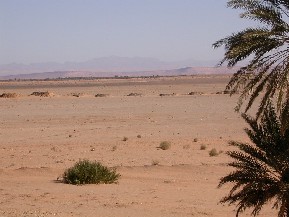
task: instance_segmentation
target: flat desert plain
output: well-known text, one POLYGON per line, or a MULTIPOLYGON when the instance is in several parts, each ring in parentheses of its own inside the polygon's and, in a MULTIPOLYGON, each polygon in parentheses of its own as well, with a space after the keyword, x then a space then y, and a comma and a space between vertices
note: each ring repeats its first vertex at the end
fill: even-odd
MULTIPOLYGON (((229 192, 230 186, 217 188, 219 179, 232 171, 226 165, 230 160, 224 152, 232 149, 227 142, 231 140, 249 142, 243 130, 246 125, 238 113, 234 112, 238 96, 231 97, 227 94, 215 94, 224 90, 230 75, 200 75, 196 76, 87 80, 35 81, 20 81, 0 82, 0 93, 17 93, 16 98, 0 98, 0 216, 40 216, 131 217, 140 217, 235 216, 235 207, 221 204, 218 201, 229 192), (117 184, 86 185, 78 186, 65 184, 60 181, 64 171, 81 159, 95 160, 115 169, 122 175, 117 184), (171 142, 171 148, 165 151, 158 148, 162 141, 171 142), (48 97, 35 96, 31 93, 49 91, 48 97), (210 158, 209 151, 215 148, 219 154, 210 158), (207 149, 201 150, 202 145, 207 149)), ((276 216, 270 205, 262 211, 261 216, 276 216)), ((240 216, 251 216, 249 210, 240 216)))

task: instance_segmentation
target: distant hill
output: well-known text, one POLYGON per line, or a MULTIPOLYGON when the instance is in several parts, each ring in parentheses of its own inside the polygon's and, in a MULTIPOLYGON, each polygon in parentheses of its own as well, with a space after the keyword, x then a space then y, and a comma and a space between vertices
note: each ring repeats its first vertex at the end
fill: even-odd
POLYGON ((185 75, 208 74, 223 74, 234 73, 237 68, 229 69, 226 67, 186 67, 182 68, 169 70, 134 71, 126 72, 127 71, 119 72, 108 72, 102 71, 104 72, 82 71, 64 71, 44 72, 40 73, 20 74, 16 75, 0 76, 0 80, 19 79, 51 79, 62 78, 85 77, 112 77, 119 76, 117 77, 128 76, 172 76, 185 75))
POLYGON ((65 62, 63 63, 51 62, 24 64, 15 63, 0 65, 0 76, 3 75, 30 74, 34 73, 51 72, 89 72, 125 72, 148 71, 163 70, 179 68, 188 67, 215 66, 219 61, 201 61, 189 60, 170 62, 162 61, 158 59, 154 58, 134 57, 124 57, 112 56, 108 57, 96 58, 91 60, 80 62, 65 62))

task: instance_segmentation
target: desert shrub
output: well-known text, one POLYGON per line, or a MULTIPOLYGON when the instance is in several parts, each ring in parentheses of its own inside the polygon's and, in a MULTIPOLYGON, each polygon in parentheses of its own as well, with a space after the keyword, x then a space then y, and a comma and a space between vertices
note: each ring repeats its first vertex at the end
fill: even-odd
POLYGON ((210 150, 209 153, 209 154, 211 157, 216 156, 219 154, 215 148, 214 148, 210 150))
POLYGON ((141 135, 137 135, 137 138, 141 138, 141 135))
POLYGON ((164 141, 160 143, 159 148, 163 150, 167 150, 170 149, 171 145, 171 143, 167 141, 164 141))
POLYGON ((185 150, 190 149, 191 146, 188 144, 184 145, 183 144, 183 149, 187 149, 185 150))
POLYGON ((207 146, 205 144, 201 144, 200 149, 201 150, 206 150, 207 146))
POLYGON ((161 163, 157 160, 153 160, 152 162, 152 166, 157 166, 161 163))
POLYGON ((66 170, 63 175, 63 179, 64 183, 76 185, 87 184, 99 184, 103 183, 105 184, 109 184, 117 182, 117 181, 120 176, 114 169, 110 169, 107 167, 98 162, 92 162, 88 160, 81 160, 78 162, 72 167, 66 170))
POLYGON ((123 137, 122 141, 127 141, 128 139, 128 137, 123 137))

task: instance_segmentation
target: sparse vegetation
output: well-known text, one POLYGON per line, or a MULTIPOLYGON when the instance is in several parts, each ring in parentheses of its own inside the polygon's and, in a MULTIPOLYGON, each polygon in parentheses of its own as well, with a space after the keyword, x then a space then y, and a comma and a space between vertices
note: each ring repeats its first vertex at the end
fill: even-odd
POLYGON ((128 139, 128 137, 123 137, 122 141, 127 141, 128 139))
POLYGON ((188 144, 184 145, 183 144, 183 149, 188 150, 186 149, 190 149, 190 145, 188 144))
POLYGON ((141 138, 141 135, 137 135, 137 138, 141 138))
POLYGON ((152 162, 152 166, 156 166, 160 164, 161 163, 157 160, 153 160, 152 162))
POLYGON ((76 185, 89 184, 100 184, 102 183, 107 184, 116 183, 120 176, 114 169, 110 169, 107 167, 98 162, 92 162, 88 160, 81 160, 78 162, 72 167, 66 170, 63 175, 63 179, 64 183, 76 185))
POLYGON ((160 143, 159 148, 163 150, 167 150, 171 148, 171 143, 167 141, 164 141, 160 143))
POLYGON ((117 150, 117 146, 115 144, 112 148, 112 151, 116 151, 117 150))
POLYGON ((219 152, 218 154, 218 151, 214 148, 210 150, 209 153, 210 157, 218 156, 219 152))
POLYGON ((193 142, 194 140, 194 142, 198 142, 198 138, 194 138, 193 142))
POLYGON ((200 149, 201 150, 206 150, 207 149, 207 145, 203 144, 201 144, 200 149))

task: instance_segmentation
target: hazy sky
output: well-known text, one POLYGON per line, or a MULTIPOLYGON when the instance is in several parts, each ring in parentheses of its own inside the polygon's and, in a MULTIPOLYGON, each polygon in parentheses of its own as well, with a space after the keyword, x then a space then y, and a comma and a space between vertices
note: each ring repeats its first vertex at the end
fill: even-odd
POLYGON ((0 0, 0 64, 13 63, 27 63, 56 61, 60 62, 69 61, 82 61, 95 58, 115 55, 125 57, 154 57, 163 60, 182 60, 186 59, 205 60, 218 60, 222 58, 223 49, 213 50, 212 43, 221 38, 248 26, 248 22, 239 18, 239 12, 226 7, 226 0, 0 0))

